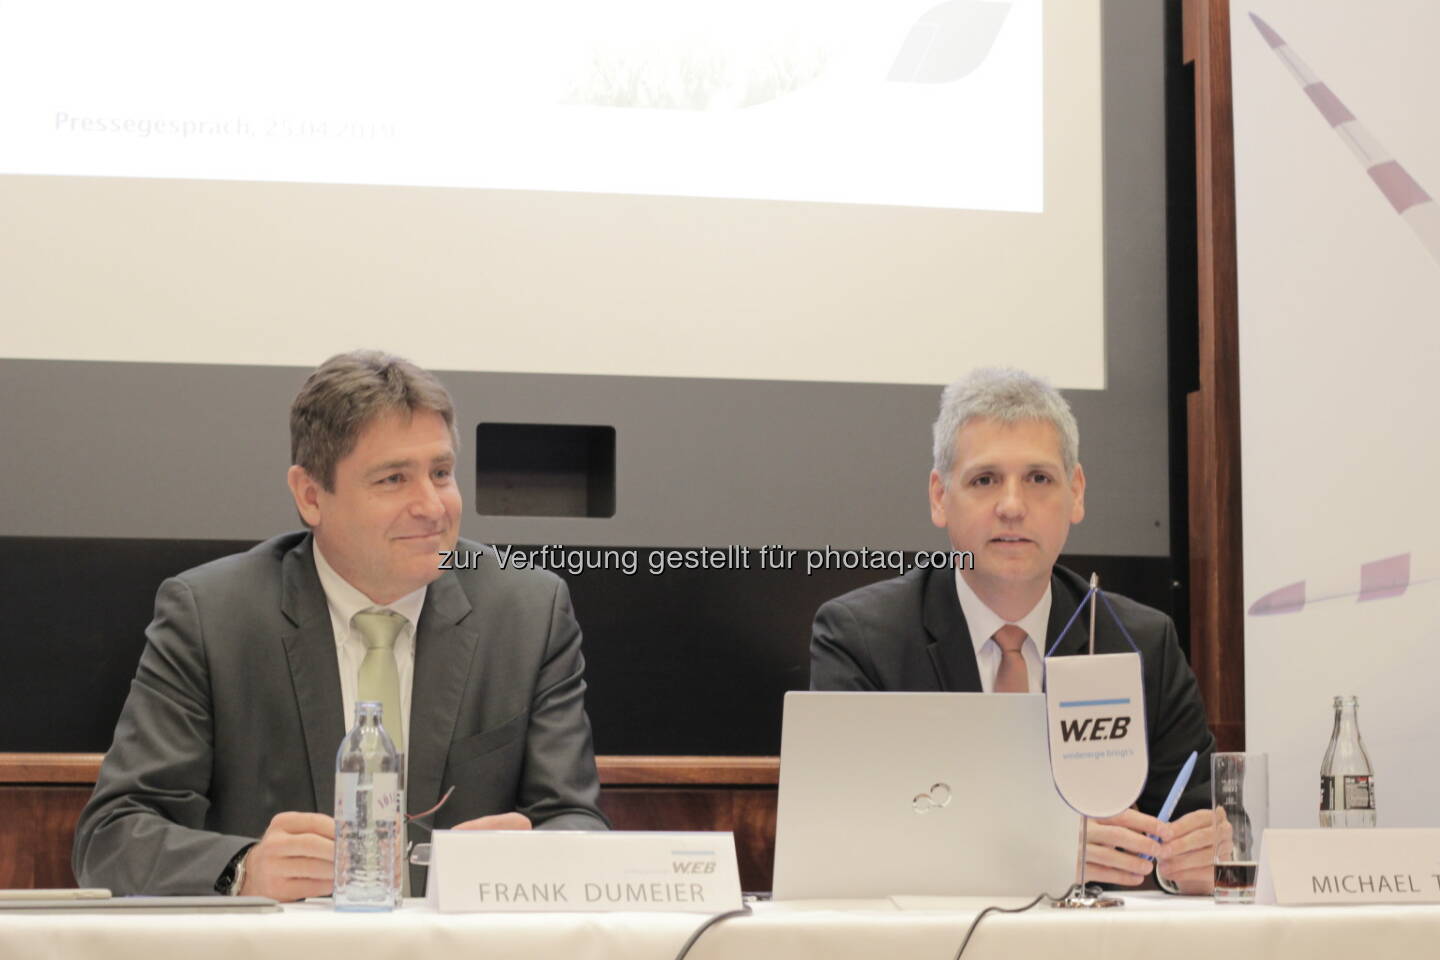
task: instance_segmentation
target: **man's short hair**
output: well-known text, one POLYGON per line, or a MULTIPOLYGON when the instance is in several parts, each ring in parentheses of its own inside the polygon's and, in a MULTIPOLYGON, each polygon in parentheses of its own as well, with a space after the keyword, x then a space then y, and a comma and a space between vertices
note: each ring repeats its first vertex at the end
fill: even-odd
POLYGON ((300 466, 327 491, 333 493, 336 465, 353 450, 363 429, 377 416, 398 412, 433 411, 443 417, 458 451, 459 439, 455 428, 453 403, 447 390, 433 375, 405 359, 375 350, 358 350, 330 357, 308 377, 290 408, 291 462, 300 466))
POLYGON ((956 435, 971 419, 984 418, 1007 424, 1030 420, 1048 422, 1054 426, 1060 441, 1062 464, 1067 478, 1071 477, 1078 460, 1078 426, 1068 403, 1048 382, 1025 372, 1011 368, 978 368, 947 386, 942 393, 939 414, 933 426, 933 467, 947 485, 954 462, 956 435))

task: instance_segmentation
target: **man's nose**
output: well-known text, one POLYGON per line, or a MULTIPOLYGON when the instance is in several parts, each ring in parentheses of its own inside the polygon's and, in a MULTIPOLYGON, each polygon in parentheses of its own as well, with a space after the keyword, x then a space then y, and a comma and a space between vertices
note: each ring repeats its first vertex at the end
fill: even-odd
POLYGON ((1007 519, 1020 519, 1024 517, 1026 512, 1026 506, 1023 495, 1024 491, 1022 482, 1018 478, 1006 481, 1002 487, 996 507, 997 514, 1001 517, 1007 519))
POLYGON ((425 478, 416 487, 416 495, 411 503, 412 513, 417 516, 429 518, 435 518, 444 514, 444 504, 436 484, 429 478, 425 478))

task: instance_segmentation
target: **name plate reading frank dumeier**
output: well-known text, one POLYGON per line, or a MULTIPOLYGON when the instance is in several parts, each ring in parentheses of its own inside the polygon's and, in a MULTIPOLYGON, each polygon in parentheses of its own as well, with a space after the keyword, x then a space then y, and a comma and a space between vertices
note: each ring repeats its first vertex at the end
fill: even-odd
POLYGON ((433 833, 427 897, 437 912, 517 912, 650 911, 716 913, 738 909, 742 904, 733 836, 728 832, 447 831, 433 833))
POLYGON ((1263 839, 1256 902, 1286 905, 1440 903, 1440 829, 1266 829, 1263 839))

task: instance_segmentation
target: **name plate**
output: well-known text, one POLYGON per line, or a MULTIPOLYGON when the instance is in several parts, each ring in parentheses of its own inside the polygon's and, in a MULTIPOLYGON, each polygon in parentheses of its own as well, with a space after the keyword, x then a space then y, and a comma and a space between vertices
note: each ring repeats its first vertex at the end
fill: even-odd
POLYGON ((433 833, 426 899, 439 912, 580 912, 621 911, 717 913, 741 908, 742 903, 733 836, 730 832, 548 831, 470 831, 448 830, 433 833))
POLYGON ((1262 843, 1262 858, 1257 885, 1257 902, 1291 905, 1440 903, 1440 829, 1266 829, 1262 843))

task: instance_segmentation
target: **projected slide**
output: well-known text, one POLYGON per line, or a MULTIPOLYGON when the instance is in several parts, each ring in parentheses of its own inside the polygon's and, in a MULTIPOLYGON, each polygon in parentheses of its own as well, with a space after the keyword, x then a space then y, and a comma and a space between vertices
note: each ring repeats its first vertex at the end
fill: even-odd
POLYGON ((434 368, 478 372, 938 385, 979 364, 1020 364, 1072 389, 1105 387, 1105 289, 1100 0, 448 0, 305 2, 0 0, 0 205, 6 224, 0 256, 0 357, 92 361, 311 366, 342 347, 375 344, 434 368))
POLYGON ((786 200, 1034 212, 1044 208, 1041 0, 410 0, 404 3, 259 0, 231 4, 170 0, 10 0, 0 6, 0 85, 9 92, 0 108, 0 173, 430 186, 786 200))

